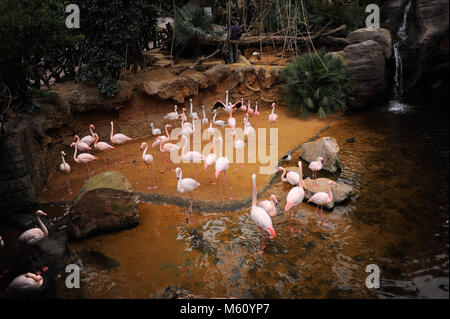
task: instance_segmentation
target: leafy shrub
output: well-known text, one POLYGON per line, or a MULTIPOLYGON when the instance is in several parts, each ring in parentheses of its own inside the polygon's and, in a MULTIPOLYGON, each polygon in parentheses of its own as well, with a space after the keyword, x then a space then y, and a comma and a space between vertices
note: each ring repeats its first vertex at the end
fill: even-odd
POLYGON ((205 37, 207 31, 211 29, 212 20, 210 16, 206 14, 203 8, 194 6, 186 6, 182 8, 177 8, 176 18, 175 25, 176 30, 175 41, 175 47, 181 47, 189 45, 196 42, 196 41, 205 37))
POLYGON ((351 86, 350 73, 344 64, 337 58, 320 50, 317 54, 305 54, 297 56, 286 68, 282 69, 281 74, 286 83, 283 88, 285 93, 284 99, 288 104, 291 111, 305 117, 310 113, 316 113, 323 118, 335 112, 345 110, 346 106, 351 90, 351 86))

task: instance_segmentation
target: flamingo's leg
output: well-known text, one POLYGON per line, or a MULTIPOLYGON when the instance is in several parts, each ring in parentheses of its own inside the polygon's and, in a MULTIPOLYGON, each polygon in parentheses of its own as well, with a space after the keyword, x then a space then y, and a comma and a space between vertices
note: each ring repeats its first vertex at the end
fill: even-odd
POLYGON ((264 252, 265 245, 264 242, 264 234, 262 230, 261 229, 260 227, 259 230, 261 237, 261 248, 259 252, 258 250, 258 254, 263 254, 264 252))
POLYGON ((214 166, 211 165, 211 175, 212 173, 210 182, 212 185, 216 185, 216 183, 214 181, 214 166))
POLYGON ((151 186, 151 189, 156 189, 159 187, 155 184, 154 177, 153 168, 153 164, 149 164, 151 165, 150 169, 151 173, 152 184, 150 184, 154 186, 151 186))
POLYGON ((189 223, 190 218, 192 215, 192 209, 193 211, 192 207, 194 199, 192 195, 192 193, 189 193, 191 199, 189 208, 188 212, 189 210, 189 218, 186 218, 186 223, 189 223))
POLYGON ((320 220, 319 222, 317 221, 317 217, 318 205, 316 205, 315 214, 315 220, 316 222, 320 224, 320 220))
POLYGON ((321 207, 321 211, 322 225, 324 226, 328 226, 328 223, 324 220, 323 215, 323 204, 321 207))
POLYGON ((302 232, 301 229, 300 224, 299 226, 300 223, 298 219, 298 212, 300 209, 300 205, 298 205, 297 208, 297 219, 296 217, 298 228, 296 230, 297 233, 301 233, 302 232))
POLYGON ((292 232, 293 232, 293 229, 291 223, 292 213, 292 209, 293 208, 289 209, 289 231, 292 232))

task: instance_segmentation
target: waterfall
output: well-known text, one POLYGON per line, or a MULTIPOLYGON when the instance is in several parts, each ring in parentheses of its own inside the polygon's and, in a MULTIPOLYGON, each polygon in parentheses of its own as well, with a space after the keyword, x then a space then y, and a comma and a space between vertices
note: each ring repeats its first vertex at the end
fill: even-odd
POLYGON ((402 61, 399 49, 400 44, 407 39, 407 34, 406 30, 407 26, 407 20, 412 1, 409 1, 406 6, 405 9, 402 23, 397 33, 398 38, 399 36, 399 41, 394 44, 393 47, 395 60, 394 93, 394 99, 399 101, 402 97, 403 93, 403 88, 402 65, 402 61))

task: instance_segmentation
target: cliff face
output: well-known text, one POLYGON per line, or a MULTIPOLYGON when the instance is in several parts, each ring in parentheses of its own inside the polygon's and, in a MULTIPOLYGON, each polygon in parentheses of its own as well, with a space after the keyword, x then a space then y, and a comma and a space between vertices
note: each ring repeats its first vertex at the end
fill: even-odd
POLYGON ((403 62, 403 68, 404 88, 408 96, 412 98, 417 98, 423 96, 427 99, 433 98, 437 101, 448 100, 448 88, 449 48, 448 44, 449 28, 449 0, 395 0, 388 3, 384 8, 383 21, 384 26, 390 30, 393 36, 393 43, 398 41, 396 33, 403 20, 403 16, 407 3, 411 1, 411 8, 408 17, 407 31, 408 39, 400 45, 400 51, 403 62))

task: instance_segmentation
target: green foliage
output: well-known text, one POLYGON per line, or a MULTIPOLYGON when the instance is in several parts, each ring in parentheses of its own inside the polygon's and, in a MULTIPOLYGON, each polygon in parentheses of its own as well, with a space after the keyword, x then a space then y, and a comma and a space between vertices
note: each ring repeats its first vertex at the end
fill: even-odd
POLYGON ((129 1, 125 0, 112 0, 106 2, 102 0, 79 0, 78 4, 82 13, 80 22, 81 30, 86 38, 84 43, 83 64, 80 71, 79 78, 84 82, 94 81, 101 92, 108 96, 114 96, 120 89, 117 80, 123 67, 132 63, 136 64, 145 62, 142 53, 146 43, 155 36, 156 14, 157 10, 155 6, 148 1, 144 0, 129 1))
POLYGON ((351 85, 350 74, 347 68, 339 59, 334 57, 330 54, 321 51, 317 54, 304 54, 296 57, 286 68, 282 69, 281 74, 286 83, 283 88, 285 92, 284 99, 288 104, 291 111, 303 117, 307 117, 311 113, 316 113, 323 118, 335 112, 345 110, 346 106, 351 90, 351 85))
POLYGON ((212 22, 211 17, 206 14, 203 8, 199 7, 191 6, 186 6, 182 8, 177 8, 175 26, 176 30, 175 41, 175 47, 182 47, 190 45, 196 41, 205 37, 207 31, 211 30, 211 24, 212 22))

